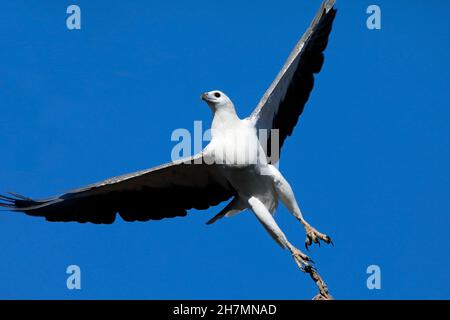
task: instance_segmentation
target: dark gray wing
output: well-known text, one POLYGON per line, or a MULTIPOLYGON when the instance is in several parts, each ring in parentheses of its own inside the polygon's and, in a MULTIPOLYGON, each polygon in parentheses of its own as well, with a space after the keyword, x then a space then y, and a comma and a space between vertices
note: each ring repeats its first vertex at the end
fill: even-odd
POLYGON ((113 223, 118 212, 125 221, 145 221, 186 215, 188 209, 206 209, 228 199, 234 195, 235 191, 217 169, 214 164, 210 165, 205 164, 201 154, 193 157, 130 174, 116 177, 79 189, 70 191, 60 196, 43 200, 35 200, 15 194, 8 196, 0 195, 0 205, 10 210, 26 213, 27 215, 44 217, 49 221, 68 221, 100 223, 113 223))
MULTIPOLYGON (((322 4, 311 24, 291 53, 283 67, 250 116, 249 119, 253 121, 258 129, 264 129, 268 130, 268 140, 266 153, 269 158, 272 154, 270 136, 270 129, 278 129, 279 143, 280 150, 286 138, 291 135, 308 99, 314 84, 314 74, 320 72, 324 61, 324 57, 323 53, 327 45, 329 36, 336 13, 334 6, 335 0, 326 0, 322 4)), ((273 154, 274 158, 269 159, 271 163, 275 163, 278 159, 275 152, 273 154)))

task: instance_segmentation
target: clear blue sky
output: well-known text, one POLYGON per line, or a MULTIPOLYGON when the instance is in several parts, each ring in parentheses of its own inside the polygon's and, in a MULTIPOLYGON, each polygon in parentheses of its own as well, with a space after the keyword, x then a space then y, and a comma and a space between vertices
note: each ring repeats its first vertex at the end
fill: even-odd
MULTIPOLYGON (((192 130, 194 119, 210 125, 210 111, 199 99, 200 92, 220 88, 234 100, 241 117, 249 114, 310 22, 321 1, 261 1, 257 3, 201 1, 75 1, 82 9, 82 30, 69 32, 65 23, 68 1, 42 1, 34 3, 19 0, 4 2, 0 11, 0 113, 0 189, 40 198, 116 175, 150 167, 170 160, 172 130, 180 127, 192 130)), ((304 113, 294 133, 284 146, 280 168, 292 185, 306 217, 314 226, 333 237, 336 247, 313 247, 310 254, 336 298, 450 298, 449 247, 450 169, 449 19, 450 1, 377 1, 337 1, 338 13, 326 54, 326 61, 304 113), (376 2, 382 9, 382 30, 371 31, 366 28, 366 7, 376 2), (382 290, 369 291, 366 287, 366 268, 373 263, 382 267, 382 290)), ((212 208, 204 212, 194 211, 186 218, 143 223, 118 222, 107 226, 55 223, 18 214, 0 214, 0 298, 311 298, 316 291, 310 279, 299 271, 287 251, 281 251, 249 212, 207 227, 204 223, 221 208, 212 208), (72 263, 82 267, 82 290, 67 291, 65 268, 72 263)), ((303 248, 304 228, 281 206, 275 216, 291 242, 303 248)))

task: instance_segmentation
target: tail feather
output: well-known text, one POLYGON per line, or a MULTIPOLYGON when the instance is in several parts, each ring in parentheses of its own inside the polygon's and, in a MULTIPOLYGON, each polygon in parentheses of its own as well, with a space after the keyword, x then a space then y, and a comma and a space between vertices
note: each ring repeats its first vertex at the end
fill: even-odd
POLYGON ((209 225, 224 217, 225 216, 230 217, 235 215, 241 212, 246 209, 246 208, 243 202, 239 197, 236 197, 216 215, 205 224, 209 225))

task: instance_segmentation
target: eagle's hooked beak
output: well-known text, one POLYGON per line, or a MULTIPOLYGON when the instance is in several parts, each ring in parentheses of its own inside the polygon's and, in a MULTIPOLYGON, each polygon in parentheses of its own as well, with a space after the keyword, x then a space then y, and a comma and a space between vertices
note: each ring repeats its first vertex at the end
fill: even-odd
POLYGON ((209 96, 207 92, 203 93, 200 97, 200 99, 207 102, 210 101, 209 98, 209 96))

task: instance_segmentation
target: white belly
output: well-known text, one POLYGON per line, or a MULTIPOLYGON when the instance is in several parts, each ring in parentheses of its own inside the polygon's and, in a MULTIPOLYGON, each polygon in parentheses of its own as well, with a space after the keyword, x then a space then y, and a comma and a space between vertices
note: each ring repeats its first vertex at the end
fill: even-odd
POLYGON ((221 165, 220 168, 227 179, 243 200, 247 201, 251 196, 258 198, 272 214, 275 210, 278 203, 278 197, 273 182, 273 177, 265 174, 268 170, 264 170, 264 166, 258 165, 232 166, 228 165, 221 165))

